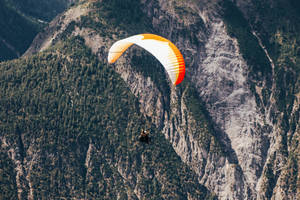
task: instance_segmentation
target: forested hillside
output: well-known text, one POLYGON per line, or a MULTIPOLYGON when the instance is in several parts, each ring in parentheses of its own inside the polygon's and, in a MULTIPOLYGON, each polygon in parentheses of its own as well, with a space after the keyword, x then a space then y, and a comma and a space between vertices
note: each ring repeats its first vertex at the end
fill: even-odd
POLYGON ((59 44, 48 51, 32 57, 1 64, 1 138, 2 142, 1 159, 1 177, 5 177, 1 182, 1 199, 16 199, 19 194, 19 199, 34 198, 42 199, 55 198, 117 199, 136 199, 137 194, 145 199, 180 199, 189 195, 197 199, 209 199, 209 193, 206 188, 198 183, 196 176, 181 160, 161 133, 140 113, 137 99, 130 92, 119 76, 108 66, 99 62, 84 45, 83 39, 76 37, 59 44), (138 140, 139 131, 146 126, 151 130, 151 144, 141 144, 138 140), (10 152, 16 161, 13 165, 4 152, 10 152), (13 172, 12 168, 20 168, 21 171, 13 172), (17 192, 17 188, 22 188, 22 192, 17 192), (70 188, 67 184, 72 184, 74 188, 70 188))

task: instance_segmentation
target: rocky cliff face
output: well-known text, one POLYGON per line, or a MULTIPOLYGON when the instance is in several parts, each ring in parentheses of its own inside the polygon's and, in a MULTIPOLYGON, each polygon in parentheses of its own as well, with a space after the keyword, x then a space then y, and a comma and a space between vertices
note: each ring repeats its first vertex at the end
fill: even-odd
MULTIPOLYGON (((177 87, 170 85, 158 62, 139 48, 133 48, 116 63, 110 67, 121 77, 125 84, 138 101, 138 110, 147 122, 148 126, 154 126, 158 132, 162 133, 185 164, 194 172, 186 172, 195 176, 197 180, 192 179, 194 184, 201 184, 220 199, 297 199, 299 195, 298 167, 299 101, 299 50, 295 43, 293 48, 283 48, 289 44, 299 42, 297 35, 291 34, 287 35, 280 28, 281 24, 277 21, 278 29, 271 29, 265 21, 269 18, 259 9, 259 3, 255 1, 242 2, 194 1, 162 1, 158 0, 124 1, 103 1, 87 2, 72 8, 52 22, 45 33, 40 33, 26 54, 27 58, 35 53, 46 50, 72 36, 80 36, 101 63, 106 63, 107 51, 114 41, 135 33, 144 32, 153 32, 168 38, 181 50, 185 58, 187 70, 185 82, 177 87), (130 8, 137 9, 134 15, 127 13, 130 8), (291 61, 287 61, 285 57, 290 57, 291 61)), ((100 181, 109 177, 102 164, 100 169, 102 175, 99 179, 93 170, 98 170, 94 157, 103 157, 107 165, 114 164, 118 166, 112 172, 114 181, 125 183, 125 188, 119 190, 118 197, 122 196, 126 189, 131 188, 126 195, 128 199, 144 199, 149 191, 138 185, 143 182, 143 178, 156 181, 165 186, 170 183, 160 179, 160 169, 152 165, 156 170, 147 170, 147 166, 138 166, 130 169, 130 157, 117 157, 90 140, 84 148, 85 180, 91 180, 96 176, 100 181)), ((34 198, 34 190, 30 183, 21 184, 20 180, 30 177, 30 161, 25 168, 12 153, 9 157, 15 162, 17 186, 20 198, 23 191, 27 191, 28 198, 34 198)), ((192 192, 184 193, 186 199, 198 199, 193 192, 202 191, 196 187, 192 192)), ((279 7, 275 1, 269 5, 262 1, 268 11, 279 7)), ((12 147, 6 142, 2 142, 2 148, 9 152, 12 147)), ((106 182, 110 188, 114 189, 112 180, 106 182)), ((149 159, 146 154, 141 154, 142 161, 149 159)), ((282 16, 282 21, 289 19, 289 14, 282 16)), ((297 30, 298 25, 291 28, 297 30)))

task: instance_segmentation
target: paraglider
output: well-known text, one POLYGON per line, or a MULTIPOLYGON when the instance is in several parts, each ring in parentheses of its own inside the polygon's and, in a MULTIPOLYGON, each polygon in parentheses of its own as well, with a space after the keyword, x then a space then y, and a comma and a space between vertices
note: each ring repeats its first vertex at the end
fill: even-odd
POLYGON ((182 55, 176 46, 170 41, 160 36, 152 34, 138 34, 140 35, 135 35, 118 41, 114 43, 111 47, 109 51, 108 58, 108 63, 114 63, 131 45, 135 44, 143 48, 152 54, 156 58, 158 59, 163 66, 167 72, 173 84, 177 85, 183 81, 185 74, 185 65, 184 60, 182 55))
POLYGON ((140 142, 142 142, 149 143, 150 139, 149 137, 150 131, 148 130, 143 130, 142 128, 139 138, 140 142))

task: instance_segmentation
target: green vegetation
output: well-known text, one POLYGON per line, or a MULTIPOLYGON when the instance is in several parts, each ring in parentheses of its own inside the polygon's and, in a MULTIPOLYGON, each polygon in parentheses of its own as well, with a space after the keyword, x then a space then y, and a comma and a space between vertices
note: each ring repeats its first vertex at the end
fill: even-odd
POLYGON ((299 149, 300 151, 299 144, 299 131, 293 135, 292 141, 290 145, 290 152, 288 156, 287 157, 287 161, 286 165, 282 171, 282 175, 281 180, 283 187, 288 193, 292 195, 293 198, 298 199, 300 196, 300 182, 299 178, 300 172, 299 165, 300 167, 300 158, 299 149))
POLYGON ((0 195, 0 200, 13 199, 18 199, 17 195, 17 191, 16 178, 15 180, 16 174, 14 169, 14 165, 12 162, 8 157, 6 153, 2 152, 0 152, 0 186, 1 190, 0 195))
MULTIPOLYGON (((249 17, 249 21, 254 24, 254 28, 259 32, 264 44, 267 48, 269 53, 276 64, 277 67, 282 67, 276 62, 281 61, 288 57, 293 61, 299 55, 297 52, 299 48, 299 34, 298 34, 300 26, 298 22, 300 18, 299 10, 300 10, 299 2, 292 0, 281 0, 275 1, 271 7, 270 2, 263 0, 265 1, 255 1, 254 6, 257 13, 252 13, 249 17), (252 21, 256 19, 255 23, 252 21)), ((299 64, 296 64, 298 67, 299 69, 299 64)))
POLYGON ((150 53, 139 47, 131 47, 133 48, 127 50, 130 52, 126 55, 130 56, 129 61, 130 61, 130 65, 135 71, 140 73, 145 77, 150 77, 150 78, 156 85, 160 91, 166 98, 164 99, 165 103, 164 108, 165 106, 165 109, 169 110, 170 106, 168 97, 170 96, 170 85, 169 87, 170 80, 164 68, 159 61, 155 58, 150 53))
POLYGON ((130 35, 138 34, 146 32, 151 31, 150 27, 151 23, 150 19, 148 19, 142 11, 142 5, 140 0, 105 0, 100 2, 95 2, 92 6, 97 9, 98 17, 103 19, 103 17, 112 29, 117 28, 117 30, 121 30, 126 31, 130 35))
MULTIPOLYGON (((275 93, 275 95, 277 106, 280 112, 286 112, 286 115, 291 112, 292 105, 294 101, 294 95, 300 92, 300 80, 299 76, 300 68, 300 50, 299 46, 300 42, 300 35, 299 37, 300 26, 299 22, 300 18, 299 9, 300 11, 300 5, 298 1, 292 0, 282 0, 274 1, 271 6, 269 1, 264 0, 262 1, 253 1, 253 10, 249 11, 248 22, 252 24, 252 29, 257 32, 267 50, 275 65, 275 74, 274 78, 277 86, 275 93)), ((229 21, 238 21, 233 18, 229 21)), ((235 7, 232 3, 230 7, 235 7)), ((245 24, 248 21, 243 20, 245 24)))
MULTIPOLYGON (((112 36, 116 36, 116 39, 122 39, 131 35, 150 32, 153 33, 152 29, 152 25, 150 21, 141 10, 142 6, 140 0, 113 0, 107 1, 109 0, 100 2, 93 2, 90 6, 92 10, 88 15, 81 17, 80 21, 71 23, 63 34, 63 39, 67 39, 75 28, 75 26, 82 28, 91 28, 103 37, 108 37, 112 40, 112 36), (135 10, 135 13, 130 11, 135 10)), ((127 54, 122 56, 129 56, 130 66, 136 71, 142 74, 146 77, 150 77, 153 82, 155 82, 161 92, 167 96, 170 94, 169 81, 164 69, 158 61, 149 53, 139 47, 134 46, 127 50, 127 54)), ((168 99, 165 98, 166 108, 169 108, 169 104, 168 99)))
MULTIPOLYGON (((52 199, 60 197, 68 198, 107 199, 115 199, 119 196, 126 197, 135 195, 133 191, 136 184, 141 193, 143 199, 158 199, 162 197, 172 199, 182 199, 187 197, 187 192, 197 199, 205 199, 212 198, 206 188, 198 183, 197 176, 184 164, 174 151, 171 145, 155 127, 151 126, 151 144, 140 143, 137 139, 140 131, 148 122, 139 111, 138 101, 130 92, 120 77, 110 68, 100 63, 85 46, 82 38, 76 37, 59 44, 49 51, 27 58, 1 63, 0 72, 0 91, 2 95, 0 101, 0 136, 5 138, 8 144, 15 144, 14 148, 19 148, 22 162, 31 162, 29 179, 32 185, 34 198, 41 199, 52 199), (89 157, 89 166, 85 165, 89 146, 91 146, 89 157), (122 177, 126 174, 127 178, 122 177)), ((9 179, 8 186, 14 187, 13 179, 9 179)), ((4 162, 4 169, 10 166, 10 162, 4 162)), ((4 194, 13 195, 9 193, 10 187, 4 194)))
POLYGON ((262 39, 275 64, 275 77, 277 88, 275 94, 277 106, 280 112, 286 112, 287 116, 291 111, 294 100, 294 95, 300 92, 300 81, 299 77, 300 67, 300 50, 299 46, 300 42, 300 38, 299 34, 300 28, 299 22, 300 18, 299 9, 299 3, 293 0, 283 1, 277 1, 271 8, 268 2, 264 1, 258 1, 255 5, 258 11, 256 14, 259 18, 255 25, 260 33, 262 39))
POLYGON ((217 153, 222 154, 223 152, 218 140, 214 135, 215 131, 213 127, 212 121, 209 116, 209 114, 205 108, 204 104, 199 97, 197 92, 195 88, 191 85, 190 84, 186 84, 186 81, 183 82, 183 87, 187 87, 186 88, 184 96, 184 100, 186 104, 188 110, 192 115, 196 122, 195 126, 197 131, 194 138, 198 139, 203 148, 208 152, 212 151, 213 153, 217 153))
POLYGON ((97 1, 90 3, 91 12, 89 12, 87 16, 83 16, 80 21, 75 24, 81 28, 90 28, 94 30, 103 37, 107 37, 111 39, 115 36, 120 39, 125 37, 131 35, 149 32, 153 33, 151 26, 151 21, 145 15, 142 11, 142 6, 139 0, 106 0, 102 1, 97 1), (134 12, 131 11, 134 10, 134 12))
POLYGON ((240 50, 244 58, 248 64, 250 68, 251 74, 250 74, 254 79, 259 80, 263 79, 263 77, 267 77, 271 75, 271 66, 263 50, 259 45, 258 41, 252 33, 248 23, 241 12, 231 1, 226 0, 221 2, 222 12, 222 16, 226 25, 227 31, 231 36, 236 38, 238 42, 240 50))
MULTIPOLYGON (((263 189, 266 191, 264 191, 267 198, 270 199, 271 199, 273 192, 273 190, 276 184, 277 179, 274 173, 273 165, 272 162, 269 162, 267 165, 266 171, 264 172, 265 178, 266 176, 267 181, 265 185, 266 185, 266 188, 263 189)), ((273 160, 274 162, 274 159, 273 160)))
POLYGON ((299 172, 299 165, 298 167, 299 161, 299 156, 297 156, 293 153, 292 152, 289 156, 289 160, 287 173, 288 173, 286 177, 287 179, 287 184, 289 187, 289 192, 293 193, 293 194, 297 193, 297 189, 300 189, 299 187, 299 185, 300 187, 298 178, 299 172))
MULTIPOLYGON (((280 184, 290 195, 298 194, 299 199, 299 159, 299 133, 298 127, 300 109, 295 110, 296 97, 300 91, 300 50, 299 46, 300 42, 300 26, 299 22, 300 18, 300 5, 299 1, 293 0, 284 0, 272 1, 272 5, 269 1, 264 0, 262 1, 253 1, 253 6, 252 10, 248 10, 248 23, 251 23, 254 31, 257 32, 267 50, 275 65, 273 78, 275 82, 274 96, 276 100, 276 110, 271 117, 274 123, 280 123, 281 129, 280 138, 281 142, 277 153, 287 158, 286 165, 282 168, 281 177, 277 183, 278 173, 272 172, 276 166, 271 165, 272 161, 268 164, 265 174, 268 183, 266 185, 266 194, 267 198, 271 198, 273 194, 273 189, 276 184, 280 184)), ((298 199, 295 196, 293 198, 298 199)))
MULTIPOLYGON (((121 199, 136 198, 136 191, 144 199, 184 199, 189 195, 196 199, 216 199, 206 188, 198 183, 197 175, 186 166, 177 155, 170 144, 151 122, 140 112, 139 103, 123 81, 112 69, 99 61, 84 44, 84 40, 79 37, 69 37, 76 26, 80 28, 90 28, 107 40, 111 39, 115 40, 139 33, 154 32, 149 18, 143 13, 140 0, 104 0, 91 3, 91 12, 77 21, 71 22, 55 47, 36 56, 0 63, 0 137, 5 139, 10 148, 18 152, 16 159, 29 170, 27 179, 23 176, 22 183, 28 188, 28 179, 32 185, 34 199, 76 198, 97 199, 121 199), (145 124, 150 124, 151 134, 151 144, 142 144, 137 141, 138 134, 145 124)), ((299 117, 299 110, 290 116, 295 100, 295 94, 299 94, 300 87, 299 80, 299 24, 299 3, 294 0, 288 0, 288 5, 293 5, 292 12, 267 9, 264 1, 256 1, 263 23, 256 26, 271 31, 259 34, 275 63, 275 79, 277 87, 275 94, 278 111, 282 114, 282 133, 295 133, 299 117)), ((15 58, 18 54, 7 47, 3 40, 10 44, 20 53, 24 52, 38 29, 37 25, 18 12, 25 11, 27 15, 49 20, 54 13, 43 13, 45 8, 49 7, 51 3, 37 3, 38 9, 29 7, 35 1, 0 0, 0 23, 5 29, 0 29, 0 60, 15 58), (10 7, 9 1, 17 3, 18 7, 10 7), (29 30, 24 35, 22 30, 29 30)), ((241 53, 249 66, 249 75, 252 81, 270 80, 271 66, 266 56, 252 32, 252 28, 237 7, 230 0, 221 2, 222 15, 229 34, 237 39, 241 53)), ((183 99, 189 113, 196 121, 191 127, 195 129, 194 136, 207 152, 221 154, 226 153, 214 132, 212 122, 194 87, 185 82, 177 88, 182 91, 183 99)), ((159 89, 165 96, 164 107, 168 112, 172 106, 169 102, 170 87, 168 78, 160 64, 148 53, 133 46, 125 56, 129 57, 131 68, 154 81, 159 89)), ((5 149, 1 149, 0 154, 0 199, 17 199, 16 165, 5 149)), ((282 135, 282 143, 278 152, 288 157, 287 171, 284 179, 290 192, 299 191, 299 157, 295 154, 288 152, 288 148, 297 149, 299 140, 292 135, 282 135)), ((272 158, 264 173, 267 183, 264 191, 267 198, 271 198, 279 175, 273 163, 276 158, 272 158)), ((175 12, 181 16, 193 11, 175 4, 175 12)), ((268 103, 270 92, 268 83, 262 91, 263 101, 268 103)), ((199 18, 199 24, 192 26, 198 28, 205 25, 199 18)), ((182 30, 181 34, 190 34, 191 30, 182 30)), ((53 7, 56 13, 60 8, 58 4, 53 7)), ((24 190, 22 196, 27 197, 29 192, 24 190)), ((255 91, 255 87, 253 83, 250 87, 255 91)), ((191 39, 192 44, 199 40, 191 39)))

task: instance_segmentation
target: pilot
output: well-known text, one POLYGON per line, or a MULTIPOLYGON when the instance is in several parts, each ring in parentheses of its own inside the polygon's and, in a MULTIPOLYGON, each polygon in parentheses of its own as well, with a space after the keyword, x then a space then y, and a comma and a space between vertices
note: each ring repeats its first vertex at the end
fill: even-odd
POLYGON ((150 131, 149 130, 147 131, 143 129, 142 128, 139 139, 141 142, 144 142, 148 143, 149 141, 149 137, 150 131))

